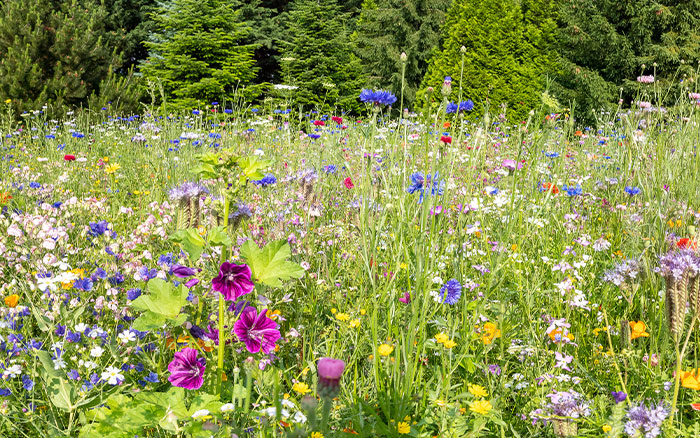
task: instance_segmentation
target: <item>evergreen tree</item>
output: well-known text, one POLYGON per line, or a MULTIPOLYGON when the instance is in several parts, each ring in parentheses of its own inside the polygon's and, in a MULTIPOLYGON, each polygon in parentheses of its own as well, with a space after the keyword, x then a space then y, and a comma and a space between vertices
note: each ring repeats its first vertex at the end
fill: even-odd
MULTIPOLYGON (((239 44, 248 32, 247 27, 239 21, 239 16, 228 0, 172 0, 172 2, 162 7, 153 19, 161 33, 153 36, 154 40, 147 43, 151 51, 149 58, 141 66, 141 70, 146 80, 161 83, 166 96, 173 105, 191 107, 232 96, 237 88, 246 85, 255 77, 256 71, 253 58, 254 45, 239 44)), ((250 97, 258 90, 248 88, 245 97, 250 97)))
POLYGON ((402 51, 407 55, 405 72, 404 105, 410 105, 415 99, 415 95, 426 73, 429 61, 435 47, 439 44, 441 27, 444 23, 446 12, 452 0, 365 0, 357 26, 356 37, 357 52, 372 87, 391 90, 398 96, 401 92, 401 74, 402 66, 400 58, 402 51))
POLYGON ((346 26, 347 14, 342 13, 335 0, 295 0, 287 17, 289 42, 284 43, 285 49, 282 60, 283 78, 286 84, 300 87, 294 92, 294 99, 297 104, 307 106, 336 106, 344 110, 356 110, 360 108, 358 98, 364 79, 359 61, 353 52, 346 26))
POLYGON ((3 20, 0 20, 0 100, 12 99, 16 108, 20 111, 39 109, 46 104, 75 106, 85 103, 92 92, 98 89, 101 80, 116 64, 117 58, 106 45, 104 22, 107 13, 101 5, 91 0, 74 0, 69 3, 57 1, 38 2, 33 0, 6 0, 2 5, 3 20))
POLYGON ((149 33, 153 31, 153 22, 149 18, 149 14, 155 11, 157 0, 102 0, 107 12, 105 23, 105 28, 109 35, 108 44, 122 54, 123 62, 120 69, 122 73, 126 74, 130 68, 136 65, 148 56, 148 50, 144 43, 148 37, 149 33))
MULTIPOLYGON (((679 87, 678 80, 684 75, 692 75, 700 57, 700 0, 647 0, 643 1, 623 0, 568 0, 562 4, 559 16, 560 29, 558 34, 561 70, 557 78, 555 91, 560 101, 575 102, 576 108, 574 115, 582 122, 593 122, 595 111, 617 107, 621 87, 623 101, 628 104, 637 97, 642 86, 634 79, 642 74, 651 74, 656 71, 655 79, 659 88, 667 90, 674 86, 679 87)), ((669 98, 675 98, 675 93, 668 93, 669 98)))
MULTIPOLYGON (((528 111, 539 106, 547 72, 554 69, 554 58, 551 49, 555 28, 554 19, 547 13, 553 0, 492 0, 487 2, 473 1, 457 1, 452 4, 444 27, 442 44, 432 60, 422 84, 423 91, 429 86, 439 90, 444 78, 449 75, 453 81, 453 94, 449 99, 458 100, 458 89, 461 85, 463 99, 472 99, 476 105, 488 104, 492 111, 501 112, 500 105, 506 105, 510 120, 526 119, 528 111), (464 47, 464 69, 462 74, 462 47, 464 47)), ((432 96, 439 100, 439 91, 432 96)))

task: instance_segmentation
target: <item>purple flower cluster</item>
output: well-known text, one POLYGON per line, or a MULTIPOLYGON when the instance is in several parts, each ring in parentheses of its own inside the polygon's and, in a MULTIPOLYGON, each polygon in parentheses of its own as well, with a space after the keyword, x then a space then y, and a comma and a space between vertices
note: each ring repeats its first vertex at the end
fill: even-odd
POLYGON ((631 437, 642 436, 645 438, 655 438, 661 434, 661 426, 664 421, 669 415, 669 410, 663 401, 658 403, 647 406, 642 403, 630 407, 627 414, 628 421, 625 425, 625 433, 631 437))
POLYGON ((563 417, 575 419, 590 416, 590 402, 581 394, 573 390, 568 391, 555 391, 547 395, 549 402, 543 409, 538 409, 529 414, 535 419, 532 421, 542 420, 546 421, 556 417, 563 417))
POLYGON ((627 259, 615 265, 613 269, 606 271, 603 276, 603 281, 615 284, 617 287, 631 283, 636 280, 641 270, 641 267, 639 261, 635 259, 627 259))
POLYGON ((172 188, 169 192, 169 198, 174 201, 187 200, 205 194, 209 193, 208 189, 198 183, 194 182, 184 182, 179 186, 172 188))
POLYGON ((672 277, 676 280, 680 280, 687 272, 694 276, 700 274, 700 255, 694 249, 680 249, 682 250, 672 251, 661 256, 659 260, 659 267, 655 270, 665 278, 672 277))

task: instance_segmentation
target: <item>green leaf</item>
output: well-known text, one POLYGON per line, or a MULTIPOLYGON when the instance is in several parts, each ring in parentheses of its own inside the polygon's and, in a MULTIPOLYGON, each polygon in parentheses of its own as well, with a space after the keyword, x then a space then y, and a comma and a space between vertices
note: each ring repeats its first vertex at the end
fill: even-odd
POLYGON ((238 164, 240 167, 243 175, 242 175, 241 179, 258 180, 264 177, 264 174, 260 171, 263 169, 267 169, 271 164, 273 160, 265 159, 259 159, 256 155, 239 158, 238 164))
POLYGON ((171 236, 171 240, 181 245, 188 254, 190 259, 194 261, 198 260, 202 253, 205 245, 205 241, 198 233, 195 229, 189 229, 185 230, 179 230, 171 236))
POLYGON ((226 231, 226 227, 220 226, 209 231, 208 236, 208 240, 210 245, 215 246, 222 246, 229 247, 233 245, 233 243, 226 231))
POLYGON ((261 250, 253 240, 247 240, 241 248, 241 255, 246 261, 252 271, 254 279, 269 286, 276 287, 282 286, 282 281, 292 278, 301 278, 304 274, 304 270, 297 264, 286 260, 291 254, 291 250, 287 241, 282 240, 270 242, 261 250))
POLYGON ((149 281, 147 287, 148 295, 142 295, 132 302, 132 308, 145 312, 134 321, 134 329, 142 331, 150 330, 162 327, 169 320, 175 325, 181 325, 186 319, 186 315, 180 315, 181 308, 187 304, 188 290, 182 285, 175 289, 171 283, 158 278, 149 281))
POLYGON ((76 396, 76 389, 64 379, 60 378, 52 378, 47 381, 46 388, 51 401, 54 406, 60 409, 71 411, 76 408, 75 402, 76 396))
POLYGON ((50 378, 58 378, 61 374, 55 369, 53 359, 52 361, 51 355, 48 351, 40 350, 35 350, 38 358, 41 363, 44 370, 50 378))
POLYGON ((133 329, 141 331, 146 331, 158 329, 163 327, 167 321, 167 317, 151 312, 145 312, 136 319, 133 323, 133 329))

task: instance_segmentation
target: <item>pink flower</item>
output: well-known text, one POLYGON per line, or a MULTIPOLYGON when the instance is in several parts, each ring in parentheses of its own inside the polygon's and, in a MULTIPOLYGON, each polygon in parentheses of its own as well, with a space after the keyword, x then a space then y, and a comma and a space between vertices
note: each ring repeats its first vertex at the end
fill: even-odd
POLYGON ((242 313, 240 318, 234 325, 234 332, 239 340, 245 343, 246 347, 250 353, 256 353, 262 351, 265 355, 274 350, 277 340, 281 338, 281 335, 277 328, 277 323, 266 316, 267 309, 263 309, 259 315, 254 307, 247 307, 242 313))
POLYGON ((344 370, 345 364, 343 360, 328 358, 321 358, 318 363, 317 367, 318 375, 318 392, 322 397, 331 398, 335 397, 339 393, 340 381, 344 370))
POLYGON ((254 289, 254 285, 251 279, 252 273, 248 265, 238 265, 233 263, 225 262, 220 266, 220 271, 218 276, 212 280, 212 288, 222 294, 227 301, 235 301, 240 297, 249 293, 254 289))
POLYGON ((206 368, 206 363, 204 358, 197 358, 198 350, 190 348, 185 348, 181 351, 175 353, 173 359, 167 367, 171 374, 168 379, 173 386, 180 387, 191 390, 198 389, 203 385, 203 375, 206 368))
POLYGON ((349 177, 348 177, 344 180, 344 184, 347 189, 351 189, 354 188, 354 185, 351 178, 349 177))

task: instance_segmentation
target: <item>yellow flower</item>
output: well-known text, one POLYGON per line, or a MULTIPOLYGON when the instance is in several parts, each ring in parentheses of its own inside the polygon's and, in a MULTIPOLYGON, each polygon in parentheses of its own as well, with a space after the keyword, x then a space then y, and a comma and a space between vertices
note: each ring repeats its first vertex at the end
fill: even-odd
POLYGON ((381 356, 385 356, 385 357, 389 355, 394 351, 394 347, 390 345, 386 344, 383 344, 378 347, 378 352, 381 356))
POLYGON ((121 169, 121 166, 119 164, 115 163, 115 164, 108 165, 105 169, 105 173, 110 174, 112 174, 121 169))
POLYGON ((612 427, 611 426, 606 424, 606 425, 603 426, 602 429, 603 432, 606 433, 610 432, 612 429, 612 427))
POLYGON ((444 343, 449 340, 449 338, 446 334, 442 333, 437 334, 435 337, 436 342, 440 344, 444 343))
POLYGON ((650 335, 646 331, 646 326, 644 322, 640 321, 635 322, 630 320, 631 335, 631 339, 636 339, 640 337, 649 337, 650 335))
POLYGON ((306 383, 302 382, 298 382, 293 385, 292 389, 296 392, 302 395, 304 395, 310 392, 311 391, 309 387, 306 383))
POLYGON ((410 426, 408 423, 404 422, 399 422, 397 425, 397 430, 399 434, 409 434, 411 430, 410 426))
POLYGON ((469 385, 468 390, 472 395, 478 398, 484 398, 488 396, 488 393, 484 387, 479 385, 471 384, 473 385, 469 385))
POLYGON ((446 402, 442 400, 438 399, 434 402, 437 406, 442 407, 446 406, 446 402))
POLYGON ((366 315, 366 310, 364 309, 360 309, 360 313, 362 316, 366 315))
POLYGON ((400 269, 407 269, 407 264, 402 262, 400 265, 400 269))
POLYGON ((6 99, 5 102, 7 104, 11 103, 13 101, 10 99, 6 99))
POLYGON ((336 314, 337 313, 337 309, 333 308, 332 307, 331 312, 332 314, 336 314))
POLYGON ((337 313, 335 316, 337 320, 344 322, 349 320, 350 318, 348 314, 344 313, 337 313))
POLYGON ((681 371, 680 378, 682 387, 695 390, 700 390, 700 370, 696 369, 692 369, 688 371, 681 371))
POLYGON ((501 332, 494 323, 490 322, 486 322, 483 326, 484 333, 482 336, 482 341, 484 345, 488 345, 492 343, 494 339, 501 337, 501 332))
POLYGON ((448 340, 443 343, 443 344, 445 348, 450 349, 451 349, 457 345, 458 344, 454 341, 452 340, 448 340))
POLYGON ((359 328, 361 324, 359 319, 354 319, 349 322, 350 327, 355 328, 359 328))
POLYGON ((312 438, 324 438, 324 435, 320 432, 312 432, 310 436, 312 438))
POLYGON ((470 411, 474 412, 481 415, 486 415, 492 408, 491 403, 487 400, 478 400, 469 404, 470 411))
POLYGON ((19 296, 17 294, 13 294, 6 297, 5 297, 4 301, 7 307, 13 308, 17 306, 19 300, 19 296))

